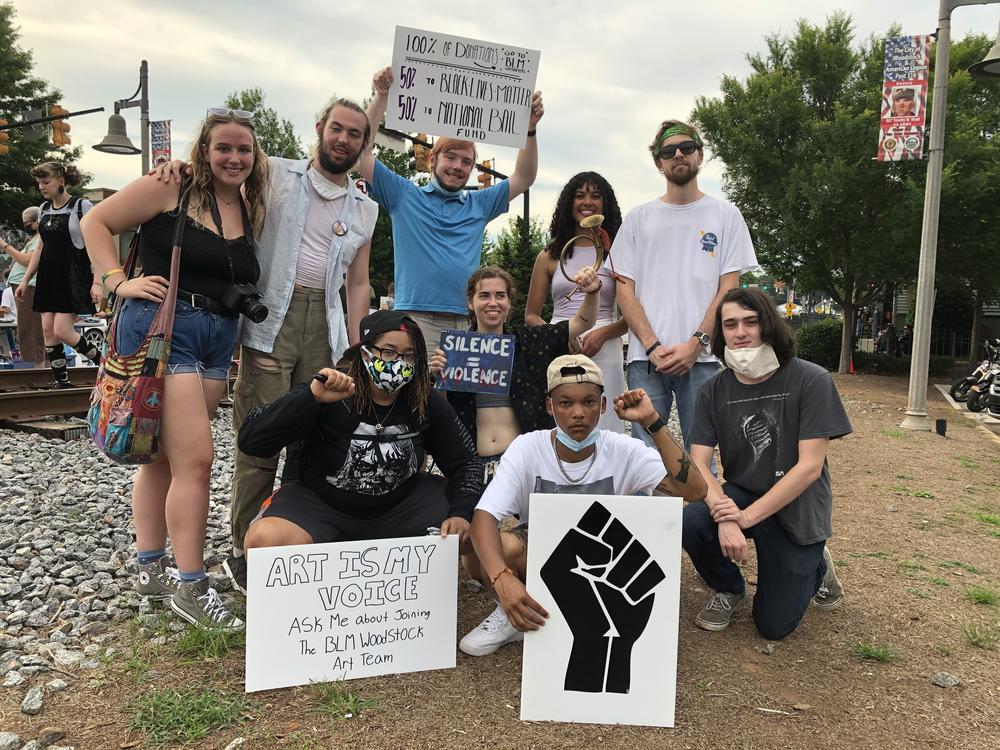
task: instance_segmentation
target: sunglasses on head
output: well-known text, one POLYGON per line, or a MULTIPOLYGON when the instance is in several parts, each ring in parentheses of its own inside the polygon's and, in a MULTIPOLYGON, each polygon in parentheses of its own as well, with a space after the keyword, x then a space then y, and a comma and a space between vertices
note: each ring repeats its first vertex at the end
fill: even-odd
POLYGON ((668 159, 673 158, 679 149, 684 156, 690 155, 698 149, 696 142, 692 140, 688 140, 678 144, 674 144, 663 146, 659 151, 659 157, 662 159, 668 159))
POLYGON ((232 116, 238 119, 253 121, 255 113, 237 109, 233 109, 222 107, 209 107, 207 110, 206 116, 219 116, 221 117, 232 116))

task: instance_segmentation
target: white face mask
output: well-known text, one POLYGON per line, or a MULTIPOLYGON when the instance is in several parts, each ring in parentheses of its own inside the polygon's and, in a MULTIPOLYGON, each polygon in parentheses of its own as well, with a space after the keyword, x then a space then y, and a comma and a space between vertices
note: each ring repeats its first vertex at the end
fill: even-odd
POLYGON ((728 367, 738 374, 751 379, 761 378, 777 370, 780 365, 772 347, 767 344, 753 348, 743 348, 737 349, 725 348, 725 360, 728 367))

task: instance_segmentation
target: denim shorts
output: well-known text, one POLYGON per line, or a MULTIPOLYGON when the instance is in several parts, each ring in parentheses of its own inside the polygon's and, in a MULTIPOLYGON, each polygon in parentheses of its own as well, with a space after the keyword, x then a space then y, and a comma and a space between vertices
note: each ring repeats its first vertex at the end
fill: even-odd
MULTIPOLYGON (((238 318, 221 316, 193 306, 179 299, 176 304, 167 374, 198 373, 205 379, 228 380, 237 334, 238 318)), ((123 355, 134 353, 142 345, 160 305, 148 300, 129 298, 124 303, 118 315, 115 342, 116 350, 123 355)))

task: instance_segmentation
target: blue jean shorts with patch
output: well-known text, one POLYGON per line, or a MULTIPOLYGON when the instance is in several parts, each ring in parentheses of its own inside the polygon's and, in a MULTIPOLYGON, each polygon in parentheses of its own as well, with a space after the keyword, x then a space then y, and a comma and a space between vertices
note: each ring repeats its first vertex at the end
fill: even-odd
MULTIPOLYGON (((228 379, 237 335, 238 318, 222 316, 192 306, 179 299, 176 303, 170 354, 167 374, 198 373, 205 379, 224 380, 228 379)), ((134 353, 141 345, 159 308, 159 304, 148 300, 130 298, 125 301, 118 315, 115 343, 118 352, 123 355, 134 353)))

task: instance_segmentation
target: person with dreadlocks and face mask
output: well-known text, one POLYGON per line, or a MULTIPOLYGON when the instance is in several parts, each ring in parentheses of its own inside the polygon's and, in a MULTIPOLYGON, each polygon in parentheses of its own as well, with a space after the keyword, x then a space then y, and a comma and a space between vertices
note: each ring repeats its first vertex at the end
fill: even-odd
POLYGON ((265 503, 246 535, 246 549, 277 546, 425 535, 429 527, 440 528, 441 536, 458 533, 461 551, 472 550, 467 538, 471 515, 482 491, 481 472, 477 471, 474 443, 444 396, 431 389, 425 341, 414 319, 397 311, 377 311, 360 320, 360 342, 345 351, 350 364, 347 372, 325 367, 309 382, 299 385, 273 403, 251 411, 239 432, 239 448, 251 456, 273 455, 287 446, 289 450, 281 486, 265 503), (444 477, 418 471, 428 453, 433 457, 444 477))

